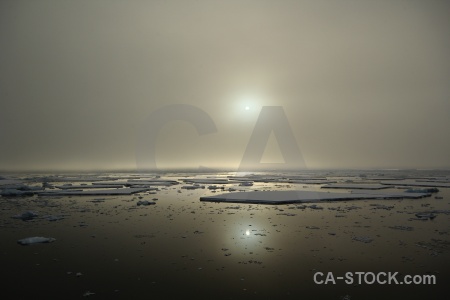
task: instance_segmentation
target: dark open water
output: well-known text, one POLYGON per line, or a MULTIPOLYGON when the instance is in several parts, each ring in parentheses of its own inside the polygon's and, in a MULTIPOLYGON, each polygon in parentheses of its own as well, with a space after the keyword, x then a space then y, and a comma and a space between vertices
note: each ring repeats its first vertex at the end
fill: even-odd
MULTIPOLYGON (((183 179, 190 178, 226 177, 231 174, 161 173, 158 180, 176 180, 179 184, 167 186, 155 186, 158 190, 120 196, 0 196, 0 254, 3 298, 26 299, 33 297, 52 299, 76 299, 88 296, 97 299, 381 299, 448 299, 450 276, 450 188, 439 188, 439 192, 423 199, 377 200, 359 200, 317 204, 319 209, 306 204, 273 205, 199 202, 199 197, 226 193, 228 188, 252 190, 283 190, 298 189, 320 191, 320 184, 288 184, 273 174, 266 174, 280 179, 270 182, 254 182, 253 186, 241 187, 237 184, 219 184, 219 190, 208 189, 209 183, 196 190, 183 189, 183 179), (347 284, 340 279, 334 284, 314 284, 313 277, 317 271, 342 276, 347 272, 400 272, 399 279, 404 275, 435 275, 437 285, 347 284), (51 237, 57 239, 53 243, 24 246, 17 244, 17 240, 34 236, 51 237), (434 220, 413 220, 416 212, 436 211, 434 220), (11 218, 26 211, 34 211, 39 216, 27 221, 11 218), (139 200, 155 201, 155 205, 137 206, 139 200), (48 216, 64 217, 55 221, 49 221, 48 216), (357 238, 369 238, 367 243, 357 238)), ((339 182, 376 183, 384 179, 399 179, 409 177, 433 182, 450 180, 448 172, 418 171, 339 172, 307 173, 308 178, 318 177, 339 182)), ((155 179, 155 174, 78 174, 66 179, 47 174, 3 174, 3 178, 24 180, 21 184, 39 187, 46 181, 49 186, 91 184, 95 178, 105 180, 155 179)), ((395 185, 387 190, 399 190, 395 185)), ((341 192, 349 190, 331 190, 341 192)))

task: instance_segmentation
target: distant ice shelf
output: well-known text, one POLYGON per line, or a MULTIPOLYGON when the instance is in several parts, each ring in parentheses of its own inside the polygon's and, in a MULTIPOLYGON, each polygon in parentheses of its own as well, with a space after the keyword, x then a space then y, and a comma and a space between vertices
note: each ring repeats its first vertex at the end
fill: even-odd
POLYGON ((263 191, 241 192, 236 192, 204 197, 200 197, 200 201, 215 202, 245 203, 264 204, 278 204, 301 203, 309 203, 327 201, 338 201, 364 199, 390 199, 409 198, 413 199, 431 196, 431 193, 417 193, 397 192, 365 191, 361 191, 357 193, 340 193, 294 190, 292 191, 263 191))

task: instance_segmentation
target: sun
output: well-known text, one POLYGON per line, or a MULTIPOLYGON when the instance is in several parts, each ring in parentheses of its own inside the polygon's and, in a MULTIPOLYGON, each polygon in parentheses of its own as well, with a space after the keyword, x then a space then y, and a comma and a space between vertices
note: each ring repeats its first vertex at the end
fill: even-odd
MULTIPOLYGON (((253 93, 247 92, 249 93, 241 93, 240 95, 236 95, 234 100, 233 111, 233 116, 240 119, 242 121, 247 121, 251 118, 255 117, 259 110, 262 105, 262 99, 258 93, 253 93)), ((254 122, 253 118, 251 122, 254 122)))
POLYGON ((255 109, 259 104, 261 102, 259 96, 258 96, 254 94, 245 94, 241 96, 239 100, 241 109, 243 108, 245 112, 246 111, 251 111, 255 109))

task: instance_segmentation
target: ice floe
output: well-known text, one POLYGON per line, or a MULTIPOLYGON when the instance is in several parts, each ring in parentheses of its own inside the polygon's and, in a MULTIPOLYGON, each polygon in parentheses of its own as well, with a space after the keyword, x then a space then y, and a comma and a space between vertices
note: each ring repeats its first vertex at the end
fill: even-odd
POLYGON ((141 200, 137 202, 137 206, 141 206, 141 205, 145 206, 152 205, 156 204, 156 202, 144 200, 141 200))
POLYGON ((240 183, 240 181, 236 181, 225 179, 219 178, 195 178, 191 179, 183 179, 181 180, 187 183, 210 184, 235 184, 240 183))
POLYGON ((32 211, 26 211, 21 214, 16 215, 11 218, 20 219, 23 221, 28 221, 33 219, 37 217, 38 215, 38 214, 32 211))
POLYGON ((413 231, 414 229, 413 227, 409 226, 395 225, 397 226, 389 226, 389 228, 399 230, 409 231, 413 231))
POLYGON ((410 186, 429 187, 443 187, 450 188, 450 183, 440 182, 419 181, 417 180, 395 180, 393 181, 381 181, 380 183, 384 185, 406 186, 410 186))
POLYGON ((200 185, 196 184, 192 185, 186 185, 181 187, 181 189, 191 190, 200 189, 205 189, 205 186, 200 185))
POLYGON ((420 220, 433 220, 436 216, 435 214, 431 213, 416 213, 415 216, 420 220))
POLYGON ((321 187, 324 188, 344 189, 360 189, 373 190, 384 189, 388 188, 388 186, 380 184, 356 184, 338 183, 335 183, 331 184, 327 184, 321 187))
POLYGON ((25 245, 29 245, 41 243, 50 243, 55 241, 56 240, 55 238, 39 237, 29 237, 27 238, 21 239, 17 241, 18 244, 25 245))
POLYGON ((327 201, 352 200, 361 199, 387 199, 410 198, 419 198, 429 196, 431 194, 421 193, 387 192, 373 191, 366 190, 360 193, 342 193, 320 192, 297 190, 290 191, 264 191, 242 192, 236 192, 211 196, 200 197, 200 201, 217 202, 251 203, 268 204, 278 204, 301 203, 327 201))
POLYGON ((352 237, 352 240, 361 242, 365 243, 369 243, 373 241, 374 240, 370 237, 364 236, 356 236, 352 237))
POLYGON ((65 217, 61 215, 49 215, 44 217, 43 218, 45 219, 52 222, 64 219, 65 217))
POLYGON ((76 195, 80 196, 103 195, 128 195, 147 191, 152 190, 157 190, 156 188, 142 187, 135 187, 133 188, 120 188, 116 189, 94 190, 78 190, 74 191, 72 190, 68 191, 64 190, 58 190, 52 191, 38 192, 39 195, 46 196, 76 195))
POLYGON ((107 181, 93 182, 93 185, 110 186, 128 186, 143 185, 164 186, 170 186, 180 184, 176 181, 170 180, 130 180, 126 181, 107 181))
POLYGON ((14 188, 8 188, 0 191, 0 195, 3 196, 31 196, 33 195, 38 191, 34 190, 22 190, 14 188))
POLYGON ((0 188, 1 186, 12 185, 20 184, 24 181, 21 180, 11 179, 2 178, 4 179, 0 179, 0 188))
MULTIPOLYGON (((104 188, 102 189, 116 187, 106 184, 95 184, 95 183, 91 185, 84 184, 80 185, 75 185, 69 184, 54 186, 58 189, 66 190, 67 189, 95 189, 104 188)), ((120 185, 121 187, 124 185, 120 185)))
POLYGON ((434 193, 439 192, 439 189, 435 188, 418 188, 420 189, 414 188, 416 189, 407 189, 406 192, 413 193, 434 193))

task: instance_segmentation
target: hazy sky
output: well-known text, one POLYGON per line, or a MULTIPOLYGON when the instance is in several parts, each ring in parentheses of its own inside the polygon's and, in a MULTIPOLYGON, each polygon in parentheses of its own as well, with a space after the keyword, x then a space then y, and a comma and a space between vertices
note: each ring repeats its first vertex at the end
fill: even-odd
MULTIPOLYGON (((217 133, 199 136, 191 124, 181 121, 169 122, 161 131, 157 140, 156 159, 159 168, 197 166, 238 168, 262 106, 283 106, 307 168, 421 168, 450 167, 450 2, 429 0, 349 1, 300 1, 249 1, 187 1, 35 1, 1 0, 0 8, 0 169, 111 169, 136 167, 137 132, 151 113, 166 105, 179 103, 193 105, 205 111, 216 124, 217 133)), ((270 143, 264 161, 277 160, 276 143, 270 143)))

